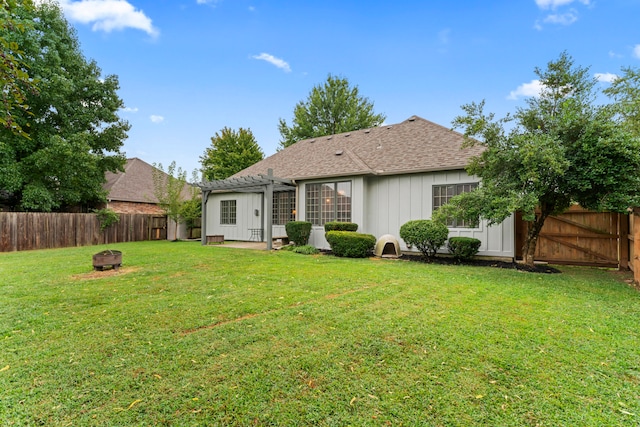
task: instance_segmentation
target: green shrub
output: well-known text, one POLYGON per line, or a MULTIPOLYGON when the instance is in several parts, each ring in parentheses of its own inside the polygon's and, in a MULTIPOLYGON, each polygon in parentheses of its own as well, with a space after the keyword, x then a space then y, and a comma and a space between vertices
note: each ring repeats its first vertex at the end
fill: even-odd
POLYGON ((408 246, 415 246, 421 253, 427 257, 432 257, 436 255, 438 249, 444 244, 447 239, 449 231, 446 225, 440 222, 428 220, 412 220, 402 225, 400 229, 400 236, 408 246))
POLYGON ((303 246, 308 244, 309 238, 311 233, 312 223, 305 221, 291 221, 286 224, 285 227, 286 232, 289 239, 294 242, 296 246, 303 246))
POLYGON ((320 253, 318 249, 311 245, 305 245, 301 246, 297 246, 293 247, 292 251, 296 253, 307 255, 311 255, 320 253))
POLYGON ((120 216, 114 210, 107 208, 98 210, 94 210, 97 216, 100 226, 100 230, 101 232, 108 228, 112 225, 120 221, 120 216))
POLYGON ((350 231, 355 232, 358 228, 358 224, 349 222, 340 222, 334 221, 332 222, 327 222, 324 226, 325 232, 334 231, 350 231))
POLYGON ((330 231, 325 234, 327 240, 331 247, 333 254, 340 257, 360 258, 367 257, 372 252, 377 239, 372 235, 348 231, 330 231))
POLYGON ((455 259, 462 260, 468 260, 474 257, 478 252, 481 245, 481 241, 479 239, 467 237, 451 237, 448 242, 448 249, 455 259))

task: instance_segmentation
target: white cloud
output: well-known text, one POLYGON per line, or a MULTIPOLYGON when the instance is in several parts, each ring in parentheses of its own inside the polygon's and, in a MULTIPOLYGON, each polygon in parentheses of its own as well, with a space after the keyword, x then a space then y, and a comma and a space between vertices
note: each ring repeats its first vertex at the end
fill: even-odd
POLYGON ((633 56, 640 59, 640 44, 639 44, 635 46, 633 50, 633 56))
POLYGON ((552 14, 545 17, 544 22, 546 23, 564 25, 570 25, 578 20, 577 13, 573 10, 567 13, 559 14, 552 14))
POLYGON ((277 58, 272 55, 266 53, 262 53, 259 55, 255 55, 251 57, 254 59, 263 60, 281 69, 286 72, 291 72, 291 68, 287 62, 279 58, 277 58))
MULTIPOLYGON (((535 0, 538 7, 542 9, 549 9, 554 10, 559 7, 573 3, 575 0, 535 0)), ((589 5, 591 0, 577 0, 581 3, 585 5, 589 5)))
POLYGON ((542 83, 538 80, 533 80, 529 83, 525 83, 521 85, 515 90, 511 91, 507 99, 514 100, 518 99, 520 97, 535 97, 539 96, 541 91, 543 87, 542 83))
POLYGON ((150 18, 144 14, 143 10, 136 10, 132 4, 125 0, 83 0, 77 1, 61 0, 60 4, 69 20, 86 24, 93 23, 92 29, 95 31, 101 31, 110 32, 114 30, 122 30, 126 28, 131 28, 141 30, 154 37, 158 35, 159 31, 153 26, 150 18))
POLYGON ((159 115, 151 115, 150 118, 151 122, 158 124, 163 122, 164 121, 164 117, 159 115))
POLYGON ((611 83, 619 77, 615 74, 611 73, 595 73, 595 77, 598 81, 603 82, 611 83))
POLYGON ((136 107, 125 107, 123 108, 120 109, 124 112, 131 113, 137 113, 139 109, 136 107))
POLYGON ((199 4, 212 4, 214 5, 220 1, 221 0, 196 0, 196 3, 199 4))

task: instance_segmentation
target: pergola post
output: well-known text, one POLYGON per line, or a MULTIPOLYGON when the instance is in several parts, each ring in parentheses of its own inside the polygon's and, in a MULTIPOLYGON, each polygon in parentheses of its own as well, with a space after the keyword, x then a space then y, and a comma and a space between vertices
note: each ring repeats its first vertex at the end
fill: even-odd
POLYGON ((201 211, 201 244, 206 246, 207 242, 206 231, 207 212, 206 207, 208 199, 209 191, 202 191, 201 211))
POLYGON ((264 213, 266 233, 267 250, 272 250, 272 238, 273 206, 273 170, 268 168, 268 183, 266 186, 266 192, 265 196, 266 200, 266 212, 264 213))

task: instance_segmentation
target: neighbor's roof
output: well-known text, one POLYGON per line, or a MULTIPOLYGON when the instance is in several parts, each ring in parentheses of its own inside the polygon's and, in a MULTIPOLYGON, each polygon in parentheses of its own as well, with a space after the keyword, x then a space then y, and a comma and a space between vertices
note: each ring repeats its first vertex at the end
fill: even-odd
MULTIPOLYGON (((126 161, 124 168, 125 172, 116 173, 106 172, 105 177, 107 181, 102 187, 108 191, 107 199, 110 201, 121 201, 158 204, 158 201, 154 194, 153 171, 155 167, 138 158, 131 158, 126 161)), ((187 186, 184 187, 182 194, 184 200, 190 198, 190 194, 187 186)))
POLYGON ((237 173, 232 177, 251 176, 267 173, 268 169, 273 169, 273 176, 290 179, 311 179, 355 175, 390 175, 447 170, 465 169, 471 157, 482 153, 482 147, 478 146, 461 149, 464 139, 462 134, 416 116, 413 116, 399 124, 383 126, 304 140, 300 141, 253 165, 237 173))

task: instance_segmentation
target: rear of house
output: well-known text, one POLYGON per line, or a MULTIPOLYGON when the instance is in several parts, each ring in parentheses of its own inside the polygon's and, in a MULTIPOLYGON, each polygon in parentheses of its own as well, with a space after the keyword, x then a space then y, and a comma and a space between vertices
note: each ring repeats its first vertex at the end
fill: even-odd
MULTIPOLYGON (((467 175, 464 169, 471 157, 480 153, 478 147, 462 148, 463 135, 415 116, 399 124, 300 141, 289 147, 231 177, 228 181, 263 176, 271 170, 273 175, 287 182, 273 188, 271 201, 267 204, 267 192, 258 187, 234 192, 233 185, 222 191, 207 183, 200 184, 205 193, 204 212, 206 235, 221 234, 228 240, 265 240, 265 235, 280 236, 285 235, 284 224, 292 220, 304 220, 313 223, 310 245, 327 250, 329 246, 324 236, 324 223, 331 221, 353 222, 359 225, 358 231, 379 237, 388 233, 397 238, 403 251, 410 250, 399 237, 400 227, 409 220, 431 218, 433 211, 457 194, 471 190, 478 185, 478 178, 467 175)), ((449 223, 450 236, 477 237, 482 243, 479 255, 506 258, 514 258, 514 223, 512 217, 499 225, 489 227, 483 220, 477 224, 449 223)))

